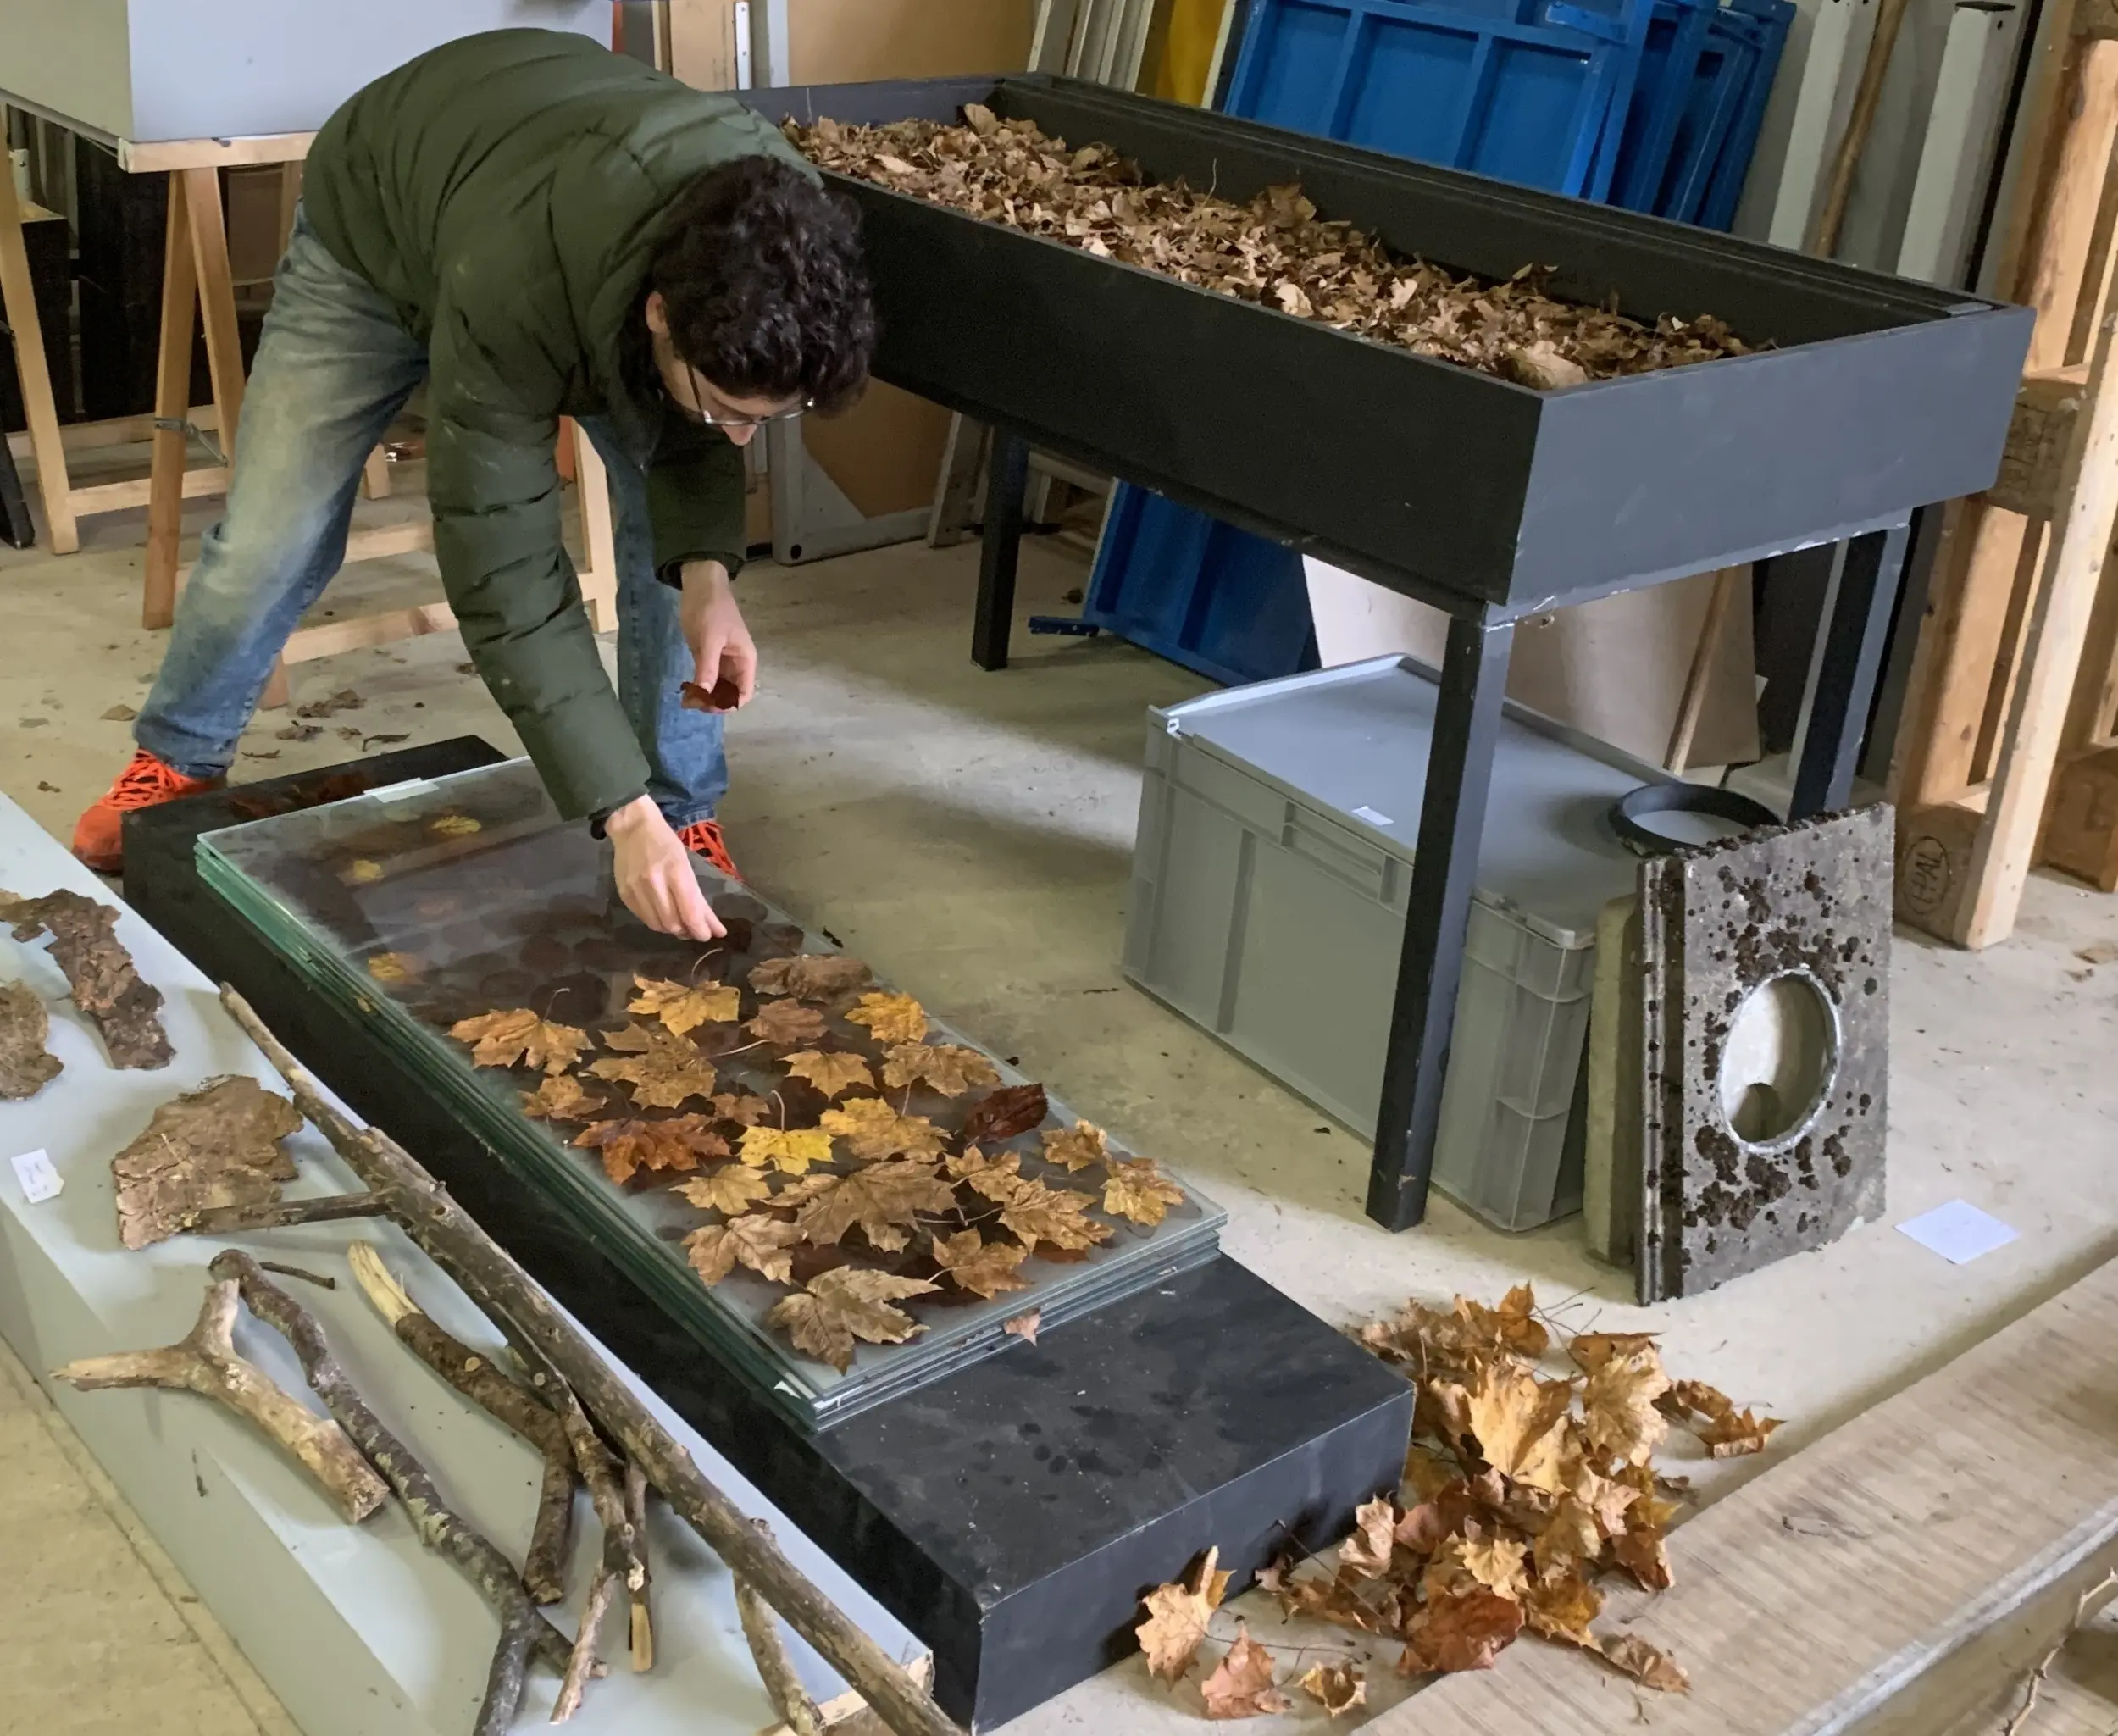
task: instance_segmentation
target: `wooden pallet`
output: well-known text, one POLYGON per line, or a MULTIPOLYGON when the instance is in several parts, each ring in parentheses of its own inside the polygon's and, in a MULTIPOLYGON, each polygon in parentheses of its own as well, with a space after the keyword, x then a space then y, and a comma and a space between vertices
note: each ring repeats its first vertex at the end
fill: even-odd
POLYGON ((2077 737, 2076 678, 2096 629, 2113 607, 2097 603, 2118 518, 2118 381, 2108 391, 2118 241, 2118 0, 2063 0, 2035 54, 2019 137, 2040 142, 2020 154, 2019 186, 2001 237, 1997 293, 2035 308, 2038 318, 2003 471, 1993 491, 1949 507, 1897 779, 1899 809, 1897 909, 1899 918, 1942 939, 1976 949, 2007 938, 2035 860, 2062 747, 2077 737))

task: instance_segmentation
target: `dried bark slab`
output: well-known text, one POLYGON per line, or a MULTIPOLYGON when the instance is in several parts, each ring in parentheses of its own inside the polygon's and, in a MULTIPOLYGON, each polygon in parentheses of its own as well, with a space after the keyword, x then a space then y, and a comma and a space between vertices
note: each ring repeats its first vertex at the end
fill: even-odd
POLYGON ((1073 150, 1026 119, 1003 120, 973 103, 962 126, 914 119, 877 126, 786 123, 786 136, 818 166, 1238 298, 1544 390, 1746 353, 1749 347, 1710 314, 1682 319, 1663 312, 1652 324, 1545 293, 1550 266, 1530 263, 1500 284, 1396 254, 1350 223, 1321 219, 1297 185, 1269 187, 1243 205, 1173 182, 1150 185, 1138 166, 1100 143, 1073 150))
POLYGON ((36 899, 24 899, 0 890, 0 922, 12 925, 16 941, 29 942, 48 932, 53 957, 69 980, 75 1004, 97 1026, 114 1067, 152 1070, 168 1065, 174 1052, 158 1017, 164 996, 138 975, 128 951, 114 938, 118 910, 69 890, 61 890, 36 899))
POLYGON ((157 1109, 146 1130, 114 1158, 113 1168, 120 1239, 126 1249, 141 1249, 191 1229, 208 1210, 266 1206, 280 1200, 281 1184, 297 1179, 297 1170, 279 1143, 299 1130, 304 1119, 291 1103, 245 1076, 219 1079, 157 1109))
POLYGON ((63 1063, 45 1049, 49 1033, 49 1016, 42 1001, 28 984, 17 981, 0 985, 0 1100, 21 1101, 31 1097, 62 1070, 63 1063))

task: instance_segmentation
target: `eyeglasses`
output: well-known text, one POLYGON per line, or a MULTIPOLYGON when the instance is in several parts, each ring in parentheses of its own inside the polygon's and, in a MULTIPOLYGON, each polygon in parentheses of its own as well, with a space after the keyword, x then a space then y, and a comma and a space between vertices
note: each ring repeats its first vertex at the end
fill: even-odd
POLYGON ((813 406, 813 401, 807 399, 782 409, 761 415, 715 413, 705 408, 697 372, 673 354, 677 371, 685 383, 690 402, 673 393, 672 397, 680 413, 697 424, 724 429, 753 430, 770 424, 796 420, 806 415, 813 406))

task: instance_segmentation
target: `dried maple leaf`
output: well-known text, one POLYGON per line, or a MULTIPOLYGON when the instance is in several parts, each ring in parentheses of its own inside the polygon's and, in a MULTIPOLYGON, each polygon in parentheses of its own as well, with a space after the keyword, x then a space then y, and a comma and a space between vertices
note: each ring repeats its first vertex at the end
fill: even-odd
POLYGON ((1602 1595, 1575 1572, 1569 1572, 1553 1578, 1543 1578, 1528 1586, 1521 1597, 1528 1627, 1543 1637, 1591 1650, 1601 1649, 1589 1626, 1602 1609, 1602 1595))
POLYGON ((478 835, 482 829, 482 823, 474 817, 457 813, 444 813, 428 820, 428 829, 436 836, 455 838, 478 835))
POLYGON ((1688 1690, 1688 1679, 1684 1671, 1657 1647, 1633 1634, 1603 1639, 1596 1649, 1616 1669, 1644 1684, 1664 1691, 1684 1692, 1688 1690))
POLYGON ((984 1243, 977 1229, 968 1229, 951 1237, 935 1236, 932 1245, 933 1257, 957 1288, 987 1299, 1029 1287, 1016 1273, 1029 1251, 1025 1247, 1005 1243, 984 1243))
POLYGON ((688 1115, 661 1120, 618 1119, 595 1123, 585 1129, 572 1142, 575 1146, 597 1151, 610 1179, 621 1186, 640 1170, 683 1173, 697 1168, 703 1161, 728 1156, 729 1149, 703 1116, 688 1115))
POLYGON ((1627 1356, 1655 1345, 1658 1334, 1648 1333, 1620 1334, 1593 1333, 1577 1335, 1567 1344, 1568 1355, 1586 1372, 1594 1373, 1614 1356, 1627 1356))
POLYGON ((602 1099, 584 1087, 578 1079, 569 1074, 546 1074, 535 1091, 521 1094, 524 1113, 535 1119, 585 1120, 602 1106, 602 1099))
POLYGON ((706 1225, 687 1235, 683 1244, 691 1266, 708 1287, 725 1278, 739 1262, 774 1283, 791 1282, 791 1245, 801 1239, 796 1226, 768 1214, 755 1214, 734 1218, 726 1223, 706 1225))
POLYGON ((716 1079, 716 1069, 695 1044, 658 1026, 630 1025, 602 1037, 605 1046, 630 1058, 604 1057, 590 1063, 586 1071, 596 1077, 628 1083, 634 1101, 641 1106, 675 1108, 693 1099, 710 1100, 716 1079))
POLYGON ((1502 1536, 1452 1536, 1434 1553, 1422 1579, 1428 1603, 1478 1588, 1506 1597, 1517 1597, 1528 1582, 1527 1546, 1521 1541, 1502 1536))
POLYGON ((696 1206, 718 1211, 731 1219, 749 1211, 750 1207, 772 1196, 772 1184, 768 1174, 740 1164, 730 1164, 719 1168, 711 1175, 678 1184, 672 1191, 696 1206))
POLYGON ((628 1012, 655 1017, 671 1032, 680 1036, 706 1023, 733 1023, 740 1015, 740 990, 718 983, 690 987, 676 982, 635 976, 636 997, 628 1003, 628 1012))
POLYGON ((1060 1166, 1072 1173, 1106 1162, 1109 1156, 1107 1136, 1101 1128, 1085 1122, 1077 1122, 1071 1129, 1045 1130, 1042 1136, 1042 1154, 1046 1161, 1060 1166))
POLYGON ((1286 1711, 1291 1702, 1274 1684, 1273 1667, 1269 1653, 1249 1637, 1246 1624, 1239 1620, 1237 1638, 1217 1667, 1200 1685, 1207 1718, 1217 1720, 1242 1718, 1286 1711))
POLYGON ((1361 1706, 1366 1703, 1367 1686, 1365 1677, 1350 1663, 1320 1664, 1312 1665, 1298 1680, 1302 1689, 1322 1705, 1332 1719, 1361 1706))
POLYGON ((923 1007, 912 997, 900 994, 873 992, 862 995, 856 1006, 844 1015, 848 1021, 869 1027, 877 1040, 887 1045, 919 1042, 929 1027, 923 1007))
POLYGON ((805 1292, 784 1298, 767 1317, 767 1325, 785 1330, 796 1348, 845 1373, 850 1367, 857 1340, 874 1343, 901 1343, 928 1329, 891 1305, 894 1301, 933 1292, 937 1287, 928 1281, 849 1267, 826 1271, 811 1282, 805 1292))
POLYGON ((460 1021, 450 1028, 451 1037, 473 1045, 473 1063, 483 1067, 505 1067, 524 1063, 555 1075, 570 1068, 590 1041, 586 1032, 575 1027, 548 1022, 528 1008, 496 1011, 460 1021))
MULTIPOLYGON (((1496 1339, 1507 1349, 1533 1362, 1542 1357, 1550 1347, 1550 1334, 1541 1322, 1536 1319, 1534 1292, 1529 1284, 1516 1285, 1505 1295, 1498 1308, 1489 1312, 1490 1323, 1496 1339)), ((1489 1313, 1478 1304, 1465 1304, 1471 1318, 1484 1325, 1489 1313)))
POLYGON ((773 1105, 766 1098, 738 1093, 715 1095, 712 1100, 713 1112, 717 1119, 735 1123, 746 1128, 758 1125, 772 1115, 773 1105))
POLYGON ((807 999, 826 999, 868 984, 873 973, 863 962, 842 954, 824 954, 763 961, 754 966, 749 978, 750 986, 759 995, 787 996, 807 999))
POLYGON ((398 951, 386 951, 373 955, 367 960, 367 969, 371 978, 377 982, 386 984, 400 984, 415 979, 423 973, 426 967, 426 961, 419 954, 398 951))
POLYGON ((873 1090, 876 1081, 865 1058, 848 1052, 826 1052, 810 1050, 789 1054, 784 1058, 790 1074, 812 1083, 828 1100, 856 1085, 873 1090))
POLYGON ((976 1186, 976 1179, 981 1176, 1018 1176, 1021 1158, 1017 1153, 1006 1152, 990 1157, 973 1145, 959 1155, 951 1155, 945 1160, 949 1174, 959 1179, 972 1180, 976 1186))
POLYGON ((1040 1310, 1034 1309, 1022 1315, 1012 1317, 1004 1322, 1002 1328, 1004 1334, 1019 1338, 1034 1345, 1037 1342, 1041 1320, 1040 1310))
POLYGON ((1278 1593, 1284 1610, 1289 1614, 1322 1621, 1362 1633, 1380 1634, 1395 1632, 1400 1624, 1397 1586, 1391 1581, 1362 1583, 1344 1575, 1327 1578, 1310 1578, 1289 1580, 1278 1593), (1381 1606, 1367 1602, 1362 1591, 1383 1594, 1381 1606))
POLYGON ((1091 1197, 1019 1175, 1017 1154, 1009 1153, 998 1159, 987 1159, 973 1150, 949 1162, 950 1173, 968 1180, 973 1190, 1001 1205, 1001 1223, 1028 1245, 1043 1240, 1063 1249, 1079 1250, 1107 1240, 1114 1233, 1110 1226, 1086 1217, 1091 1197))
POLYGON ((1605 1535, 1594 1511, 1571 1494, 1562 1496, 1533 1541, 1534 1557, 1540 1572, 1596 1562, 1603 1551, 1605 1535))
POLYGON ((954 1189, 934 1163, 900 1159, 880 1162, 845 1177, 822 1178, 794 1223, 805 1240, 819 1246, 834 1245, 851 1229, 858 1226, 872 1246, 883 1252, 903 1249, 919 1212, 947 1212, 955 1203, 954 1189))
POLYGON ((1043 1085, 1034 1084, 997 1090, 971 1106, 965 1115, 962 1132, 967 1145, 1003 1141, 1038 1127, 1048 1114, 1048 1102, 1043 1085))
POLYGON ((1759 1417, 1748 1409, 1738 1412, 1726 1395, 1704 1382, 1678 1381, 1656 1401, 1658 1409, 1690 1430, 1716 1459, 1744 1456, 1762 1451, 1771 1434, 1780 1425, 1779 1419, 1759 1417))
POLYGON ((1524 1611, 1516 1600, 1479 1588, 1428 1601, 1411 1626, 1408 1645, 1399 1667, 1406 1674, 1450 1672, 1491 1668, 1498 1653, 1517 1637, 1524 1622, 1524 1611))
POLYGON ((823 1015, 813 1007, 790 1000, 776 1000, 767 1002, 754 1018, 743 1026, 744 1030, 768 1043, 783 1049, 797 1049, 812 1045, 824 1036, 826 1027, 823 1015))
POLYGON ((1668 1433, 1668 1421, 1655 1409, 1655 1401, 1670 1387, 1657 1349, 1648 1345, 1622 1355, 1613 1355, 1588 1374, 1583 1396, 1585 1434, 1591 1447, 1611 1458, 1630 1465, 1645 1465, 1668 1433))
POLYGON ((1627 1571, 1646 1590, 1665 1590, 1673 1583, 1673 1571, 1667 1555, 1665 1537, 1660 1527, 1636 1522, 1621 1535, 1611 1540, 1610 1548, 1614 1561, 1627 1571))
POLYGON ((1148 1614, 1134 1629, 1151 1675, 1173 1682, 1179 1679, 1189 1671, 1206 1634, 1211 1614, 1220 1603, 1230 1576, 1217 1571, 1217 1548, 1208 1549, 1178 1582, 1162 1584, 1148 1592, 1142 1601, 1148 1614))
POLYGON ((812 1164, 829 1162, 833 1155, 831 1134, 821 1129, 786 1129, 755 1126, 745 1131, 740 1153, 744 1164, 760 1168, 768 1164, 790 1175, 803 1176, 812 1164))
POLYGON ((918 1156, 938 1156, 947 1145, 947 1134, 925 1118, 903 1115, 880 1097, 850 1099, 821 1116, 820 1126, 846 1140, 847 1150, 856 1160, 868 1162, 902 1154, 918 1156))
POLYGON ((1388 1497, 1379 1497, 1356 1509, 1354 1529, 1340 1547, 1338 1564, 1344 1573, 1357 1578, 1378 1578, 1388 1574, 1391 1567, 1398 1516, 1394 1505, 1388 1497))
POLYGON ((1519 1363, 1495 1362, 1483 1364, 1469 1389, 1441 1381, 1433 1384, 1431 1395, 1450 1421, 1451 1432, 1468 1432, 1489 1464, 1516 1481, 1555 1494, 1563 1489, 1561 1464, 1571 1392, 1566 1383, 1541 1384, 1519 1363))
POLYGON ((1001 1076, 988 1057, 975 1050, 960 1045, 910 1043, 892 1047, 887 1053, 884 1074, 884 1084, 892 1090, 901 1090, 921 1080, 942 1096, 956 1097, 974 1087, 995 1084, 1001 1076))
POLYGON ((1163 1223, 1168 1207, 1184 1203, 1186 1195, 1181 1189, 1161 1175, 1153 1159, 1127 1161, 1112 1159, 1101 1201, 1104 1211, 1148 1228, 1163 1223))

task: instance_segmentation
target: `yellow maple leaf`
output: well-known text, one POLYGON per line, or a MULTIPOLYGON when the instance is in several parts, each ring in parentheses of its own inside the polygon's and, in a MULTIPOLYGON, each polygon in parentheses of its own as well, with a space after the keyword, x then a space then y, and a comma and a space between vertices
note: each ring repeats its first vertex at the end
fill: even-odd
POLYGON ((1029 1252, 1026 1247, 1006 1243, 984 1243, 975 1228, 950 1237, 934 1235, 931 1250, 936 1263, 958 1289, 988 1299, 1029 1286, 1016 1273, 1029 1252))
POLYGON ((1323 1706, 1332 1719, 1361 1706, 1366 1703, 1367 1683, 1361 1671, 1350 1663, 1322 1664, 1313 1664, 1299 1679, 1300 1687, 1323 1706))
POLYGON ((1276 1687, 1270 1653, 1249 1637, 1247 1625, 1239 1619, 1237 1638, 1214 1671, 1202 1682, 1200 1690, 1208 1718, 1220 1720, 1242 1718, 1286 1711, 1291 1703, 1276 1687))
POLYGON ((1147 1613, 1134 1630, 1151 1675, 1170 1681, 1178 1680, 1189 1671, 1206 1635, 1212 1612, 1219 1605, 1230 1576, 1217 1572, 1217 1548, 1209 1549, 1181 1580, 1152 1589, 1142 1600, 1147 1613))
POLYGON ((911 996, 872 991, 861 996, 856 1006, 844 1015, 849 1022, 869 1026, 878 1041, 889 1045, 916 1043, 923 1037, 929 1026, 924 1010, 911 996))
POLYGON ((602 1037, 605 1046, 618 1053, 591 1062, 586 1071, 596 1077, 627 1082, 635 1102, 643 1106, 675 1108, 693 1099, 710 1100, 717 1077, 715 1068, 694 1043, 661 1025, 631 1024, 602 1037))
POLYGON ((832 1134, 822 1129, 785 1129, 759 1126, 746 1129, 740 1151, 742 1162, 753 1168, 772 1167, 797 1177, 804 1175, 812 1164, 830 1162, 833 1153, 832 1134))
POLYGON ((682 1183, 671 1190, 690 1203, 704 1209, 716 1210, 732 1218, 747 1212, 751 1206, 772 1196, 772 1183, 767 1174, 739 1163, 724 1166, 711 1175, 682 1183))
POLYGON ((473 1045, 473 1062, 480 1067, 507 1067, 521 1062, 557 1075, 571 1068, 590 1040, 584 1029, 546 1021, 528 1008, 492 1012, 459 1021, 449 1029, 452 1038, 473 1045))
POLYGON ((740 1262, 774 1283, 791 1282, 791 1245, 801 1239, 796 1226, 766 1214, 740 1217, 725 1223, 706 1225, 687 1235, 684 1243, 688 1260, 704 1283, 710 1287, 725 1278, 740 1262))
POLYGON ((1105 1211, 1144 1226, 1154 1227, 1163 1222, 1168 1207, 1184 1203, 1184 1191, 1161 1175, 1152 1158, 1128 1161, 1112 1159, 1110 1163, 1101 1202, 1105 1211))
POLYGON ((1555 1495, 1563 1489, 1561 1465, 1571 1389, 1566 1383, 1541 1384, 1520 1364, 1492 1361, 1481 1365, 1469 1389, 1436 1382, 1433 1396, 1445 1408, 1461 1403, 1462 1417, 1487 1461, 1507 1478, 1555 1495))
POLYGON ((740 1015, 740 990, 720 984, 690 986, 672 981, 635 976, 635 982, 638 995, 628 1003, 628 1012, 655 1017, 670 1031, 681 1036, 705 1023, 733 1023, 740 1015))
POLYGON ((820 1117, 820 1126, 846 1140, 847 1151, 857 1160, 866 1162, 901 1155, 930 1156, 940 1155, 947 1143, 947 1134, 925 1118, 903 1115, 880 1097, 848 1099, 820 1117))
POLYGON ((534 1119, 586 1120, 602 1106, 602 1100, 583 1086, 579 1079, 569 1074, 547 1075, 541 1079, 537 1091, 522 1094, 523 1112, 534 1119))
POLYGON ((1045 1160, 1073 1172, 1105 1162, 1109 1156, 1106 1135, 1101 1128, 1085 1122, 1078 1122, 1068 1129, 1045 1130, 1042 1134, 1042 1154, 1045 1160))
POLYGON ((1338 1561, 1342 1572, 1355 1578, 1377 1579, 1390 1572, 1398 1517, 1394 1503, 1387 1497, 1379 1497, 1356 1509, 1354 1530, 1341 1545, 1338 1561))
POLYGON ((1573 1571, 1542 1578, 1527 1588, 1521 1597, 1527 1623, 1533 1632, 1547 1638, 1591 1650, 1601 1649, 1589 1626, 1602 1608, 1603 1596, 1573 1571))
POLYGON ((1645 1465, 1668 1434, 1668 1423, 1655 1403, 1670 1387, 1658 1351, 1651 1345, 1611 1356, 1588 1374, 1583 1395, 1584 1432, 1594 1450, 1622 1463, 1645 1465))
POLYGON ((813 1084, 828 1100, 857 1085, 873 1090, 876 1083, 868 1064, 863 1057, 851 1053, 802 1051, 789 1054, 784 1058, 790 1074, 813 1084))
POLYGON ((883 1084, 891 1090, 902 1090, 922 1080, 938 1094, 951 1097, 959 1096, 974 1086, 997 1084, 1001 1076, 989 1058, 978 1051, 959 1045, 909 1043, 891 1047, 886 1057, 883 1084))

